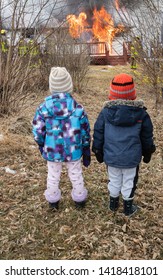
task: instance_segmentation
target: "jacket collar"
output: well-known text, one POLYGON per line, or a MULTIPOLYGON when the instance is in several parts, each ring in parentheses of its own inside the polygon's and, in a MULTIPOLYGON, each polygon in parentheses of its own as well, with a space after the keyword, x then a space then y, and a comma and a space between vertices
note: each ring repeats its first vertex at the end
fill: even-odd
POLYGON ((110 107, 120 105, 124 105, 134 107, 142 108, 144 107, 144 103, 143 100, 128 100, 119 99, 115 100, 111 100, 104 102, 104 106, 102 107, 110 107))

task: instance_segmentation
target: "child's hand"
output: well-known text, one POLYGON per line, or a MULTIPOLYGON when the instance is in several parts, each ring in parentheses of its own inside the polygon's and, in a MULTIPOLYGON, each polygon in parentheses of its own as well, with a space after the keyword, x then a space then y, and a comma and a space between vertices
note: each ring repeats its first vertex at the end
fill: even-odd
POLYGON ((39 146, 39 150, 42 156, 43 150, 43 146, 39 146))
POLYGON ((90 165, 91 161, 90 147, 86 147, 88 148, 83 148, 83 164, 86 168, 87 167, 90 165))
POLYGON ((143 158, 143 162, 145 163, 149 163, 151 159, 151 154, 147 154, 149 155, 145 155, 143 158))
POLYGON ((103 163, 103 153, 99 151, 96 153, 95 154, 96 158, 99 163, 103 163))
POLYGON ((154 153, 156 151, 156 147, 157 146, 153 145, 150 150, 147 151, 143 151, 143 157, 144 155, 143 160, 144 163, 149 163, 151 159, 152 153, 154 153))

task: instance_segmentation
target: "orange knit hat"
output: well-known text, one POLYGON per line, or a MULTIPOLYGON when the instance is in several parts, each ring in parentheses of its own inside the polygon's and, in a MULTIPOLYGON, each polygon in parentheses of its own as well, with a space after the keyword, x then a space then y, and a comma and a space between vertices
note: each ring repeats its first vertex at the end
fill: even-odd
POLYGON ((136 99, 136 93, 134 85, 133 77, 127 74, 123 73, 115 76, 110 84, 110 86, 109 99, 113 100, 118 99, 125 99, 132 100, 136 99))

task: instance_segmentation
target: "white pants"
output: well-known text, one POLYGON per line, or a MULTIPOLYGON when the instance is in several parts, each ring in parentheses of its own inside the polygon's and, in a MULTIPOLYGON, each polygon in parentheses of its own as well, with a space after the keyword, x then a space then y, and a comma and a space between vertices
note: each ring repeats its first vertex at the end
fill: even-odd
MULTIPOLYGON (((68 175, 70 180, 72 184, 72 189, 71 196, 74 201, 80 202, 86 200, 88 191, 87 190, 84 186, 84 182, 82 172, 81 160, 76 160, 78 161, 69 162, 65 162, 66 167, 68 170, 68 175)), ((47 163, 48 169, 47 184, 47 188, 44 194, 47 201, 51 203, 59 201, 61 197, 61 191, 59 187, 60 179, 62 168, 63 163, 61 162, 52 162, 48 161, 47 163)))
POLYGON ((110 196, 114 197, 118 197, 120 194, 121 193, 124 200, 129 200, 133 198, 134 192, 135 187, 136 189, 135 183, 136 185, 135 181, 137 182, 137 180, 135 180, 137 173, 137 169, 136 167, 134 168, 124 169, 116 168, 108 166, 108 174, 109 178, 108 189, 110 193, 110 196))

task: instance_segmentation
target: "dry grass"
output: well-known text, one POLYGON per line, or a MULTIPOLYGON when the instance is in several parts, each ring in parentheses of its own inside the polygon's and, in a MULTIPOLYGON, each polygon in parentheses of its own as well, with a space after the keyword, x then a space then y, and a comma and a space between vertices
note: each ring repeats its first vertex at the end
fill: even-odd
MULTIPOLYGON (((139 183, 135 197, 135 201, 140 207, 139 212, 131 218, 127 218, 123 215, 122 201, 119 211, 113 215, 108 209, 107 175, 105 165, 98 164, 93 154, 91 166, 87 169, 83 167, 85 183, 89 191, 89 197, 85 210, 76 210, 70 196, 71 185, 67 177, 67 170, 63 169, 61 180, 62 198, 59 211, 55 212, 49 209, 43 195, 46 185, 46 164, 40 156, 29 129, 36 107, 47 93, 42 93, 35 105, 22 112, 17 116, 11 117, 6 120, 2 119, 0 126, 4 138, 0 140, 0 210, 0 259, 9 259, 76 259, 98 260, 109 259, 163 259, 162 205, 163 201, 162 190, 163 144, 163 117, 162 108, 156 116, 153 97, 141 91, 141 84, 138 88, 139 97, 144 99, 154 124, 157 151, 148 165, 141 164, 139 183), (5 166, 16 171, 16 175, 5 172, 5 166), (13 122, 19 125, 12 126, 13 122), (18 119, 22 121, 20 125, 18 119)), ((74 94, 76 99, 83 104, 88 114, 92 129, 95 120, 104 102, 107 98, 107 89, 111 78, 117 73, 130 71, 129 66, 123 67, 92 66, 90 71, 88 88, 80 95, 74 94)))

